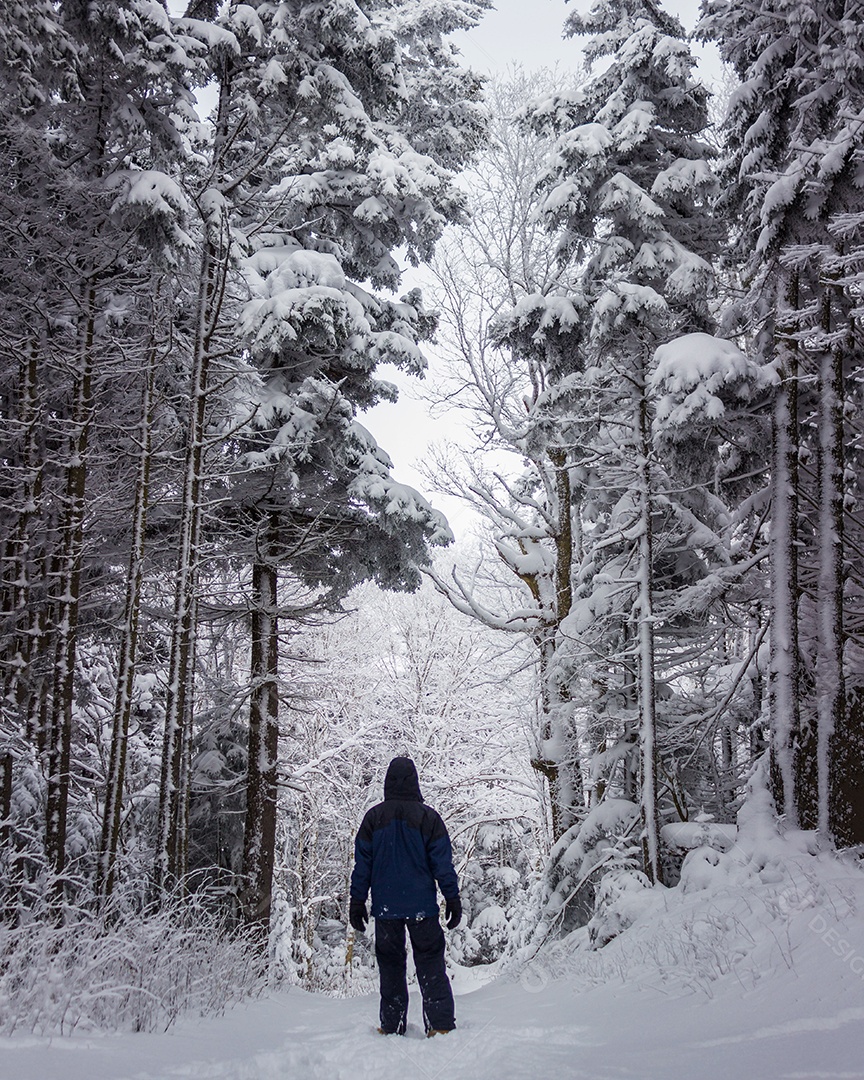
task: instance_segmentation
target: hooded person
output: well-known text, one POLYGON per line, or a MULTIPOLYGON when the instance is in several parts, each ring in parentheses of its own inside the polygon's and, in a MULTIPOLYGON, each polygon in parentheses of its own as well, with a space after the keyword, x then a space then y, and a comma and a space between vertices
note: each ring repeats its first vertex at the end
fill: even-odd
POLYGON ((423 1005, 424 1025, 429 1036, 455 1029, 454 1000, 444 961, 445 938, 439 919, 436 882, 444 897, 447 928, 454 929, 460 921, 462 912, 457 875, 453 867, 451 843, 440 814, 423 802, 416 767, 409 757, 396 757, 389 763, 384 784, 384 799, 366 812, 355 839, 355 863, 351 878, 349 920, 355 930, 362 933, 368 920, 366 903, 370 888, 375 929, 375 948, 380 980, 380 1033, 403 1034, 407 1023, 408 997, 406 974, 406 928, 410 938, 423 1005))

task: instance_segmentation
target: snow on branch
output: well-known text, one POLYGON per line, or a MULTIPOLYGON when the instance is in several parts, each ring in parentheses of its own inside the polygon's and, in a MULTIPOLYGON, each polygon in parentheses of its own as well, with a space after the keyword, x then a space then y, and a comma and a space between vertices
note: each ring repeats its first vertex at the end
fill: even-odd
POLYGON ((421 568, 422 573, 429 577, 439 592, 460 612, 478 620, 489 628, 515 633, 535 630, 542 622, 542 617, 539 611, 524 609, 515 611, 507 616, 497 615, 478 601, 469 588, 460 581, 456 568, 454 567, 451 574, 454 584, 452 585, 439 576, 432 568, 421 568))
POLYGON ((774 386, 778 380, 775 370, 750 360, 734 342, 705 333, 689 333, 659 347, 654 354, 654 368, 648 379, 649 388, 656 398, 655 432, 682 427, 695 419, 716 420, 725 415, 729 399, 747 402, 758 391, 774 386))

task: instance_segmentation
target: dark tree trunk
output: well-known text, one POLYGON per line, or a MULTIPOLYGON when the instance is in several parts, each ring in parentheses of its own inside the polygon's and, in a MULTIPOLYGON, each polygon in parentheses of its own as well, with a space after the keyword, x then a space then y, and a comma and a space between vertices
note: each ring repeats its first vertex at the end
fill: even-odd
POLYGON ((797 542, 798 536, 798 443, 797 400, 798 368, 795 350, 786 340, 797 327, 797 279, 794 274, 788 281, 786 320, 777 332, 784 339, 778 348, 784 358, 780 384, 775 394, 772 418, 772 501, 770 550, 771 564, 771 617, 769 703, 772 731, 770 778, 775 804, 793 828, 797 825, 796 788, 796 749, 800 733, 798 613, 799 599, 797 542))
POLYGON ((86 321, 83 329, 71 422, 72 432, 70 439, 62 522, 62 535, 56 593, 56 657, 49 736, 48 741, 45 849, 51 866, 58 876, 63 874, 66 862, 66 841, 73 731, 74 685, 82 565, 83 539, 89 434, 92 416, 92 373, 95 324, 95 288, 90 285, 85 299, 86 321))
POLYGON ((151 349, 142 400, 141 442, 134 501, 131 546, 127 576, 123 626, 120 644, 116 692, 112 723, 112 732, 97 876, 97 892, 102 902, 109 900, 114 887, 116 860, 119 844, 127 752, 138 637, 144 561, 144 544, 151 469, 152 401, 156 366, 155 355, 151 349))
POLYGON ((263 943, 267 941, 275 857, 278 784, 279 701, 278 690, 278 571, 272 556, 276 522, 267 523, 267 538, 253 567, 251 626, 251 685, 243 867, 245 884, 243 909, 246 923, 259 927, 263 943))
POLYGON ((656 707, 654 619, 653 604, 653 554, 650 420, 646 394, 644 388, 638 406, 639 493, 641 521, 638 564, 638 624, 639 644, 638 685, 640 725, 641 805, 643 832, 643 860, 645 873, 652 882, 663 883, 663 869, 660 853, 659 797, 658 788, 659 756, 656 707))
MULTIPOLYGON (((560 448, 552 448, 548 456, 554 470, 554 485, 557 508, 557 529, 555 535, 555 605, 554 622, 545 628, 537 639, 540 661, 542 706, 541 752, 530 763, 547 780, 553 844, 580 818, 585 806, 584 788, 577 745, 573 732, 563 728, 563 715, 570 700, 570 689, 553 680, 552 671, 557 643, 558 628, 570 612, 572 605, 574 542, 572 519, 572 492, 566 451, 560 448), (553 742, 563 749, 554 757, 547 750, 553 742)), ((528 583, 536 600, 541 599, 535 579, 528 583)))
POLYGON ((838 847, 843 848, 864 844, 864 743, 864 686, 855 686, 848 693, 843 714, 833 733, 830 746, 831 768, 829 783, 830 830, 838 847))
MULTIPOLYGON (((844 431, 843 412, 844 394, 842 350, 836 349, 823 357, 820 375, 819 458, 819 569, 817 603, 818 627, 817 652, 817 691, 818 722, 816 755, 817 763, 817 811, 815 824, 824 838, 831 836, 830 784, 833 732, 843 729, 846 698, 844 679, 844 605, 843 596, 844 528, 843 484, 844 464, 844 431)), ((823 316, 823 329, 830 333, 830 308, 826 300, 826 310, 823 316)))
POLYGON ((14 758, 12 754, 7 752, 2 759, 2 793, 0 793, 0 817, 3 823, 0 827, 0 845, 5 846, 10 843, 12 834, 11 821, 13 786, 13 776, 14 758))
POLYGON ((195 633, 201 553, 200 548, 206 404, 208 393, 211 341, 218 315, 227 270, 226 257, 212 241, 206 241, 200 268, 196 329, 193 348, 189 407, 178 555, 161 766, 156 859, 154 873, 156 887, 160 892, 185 878, 187 868, 189 788, 188 766, 191 750, 194 677, 195 633))
POLYGON ((12 777, 16 756, 32 731, 33 688, 36 681, 33 660, 39 646, 39 622, 31 586, 34 578, 34 521, 41 503, 44 470, 39 451, 39 429, 40 415, 37 390, 39 378, 38 350, 32 341, 20 364, 20 386, 17 412, 23 435, 21 459, 21 485, 17 495, 17 515, 14 535, 4 553, 4 612, 9 612, 7 661, 4 674, 3 701, 3 787, 2 816, 6 822, 2 829, 3 842, 11 840, 12 777))

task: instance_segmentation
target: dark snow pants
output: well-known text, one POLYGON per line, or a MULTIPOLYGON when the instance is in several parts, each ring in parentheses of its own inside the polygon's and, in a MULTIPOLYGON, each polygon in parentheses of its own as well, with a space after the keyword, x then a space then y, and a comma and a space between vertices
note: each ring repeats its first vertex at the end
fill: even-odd
POLYGON ((425 1030, 450 1030, 455 1028, 454 1000, 444 961, 445 937, 437 916, 418 919, 376 919, 375 938, 375 951, 379 969, 381 1002, 380 1007, 381 1030, 387 1033, 404 1033, 407 1019, 408 997, 406 974, 406 927, 410 936, 418 982, 422 997, 425 1030))

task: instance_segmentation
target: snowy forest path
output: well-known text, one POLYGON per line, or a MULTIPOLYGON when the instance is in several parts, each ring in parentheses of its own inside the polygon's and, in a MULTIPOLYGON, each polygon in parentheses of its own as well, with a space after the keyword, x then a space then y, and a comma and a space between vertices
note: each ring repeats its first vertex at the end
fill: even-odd
POLYGON ((629 985, 583 988, 557 981, 520 984, 501 980, 457 997, 457 1032, 426 1041, 419 1025, 420 1001, 412 992, 408 1038, 383 1038, 375 1033, 377 997, 334 999, 293 989, 235 1008, 219 1019, 184 1019, 166 1033, 109 1035, 46 1039, 0 1039, 0 1076, 26 1080, 402 1080, 520 1080, 537 1077, 558 1077, 562 1080, 663 1080, 803 1080, 818 1077, 834 1080, 861 1080, 863 1008, 851 1008, 820 1016, 808 1015, 805 986, 800 988, 796 1010, 787 995, 725 994, 719 999, 697 992, 685 994, 629 985))

